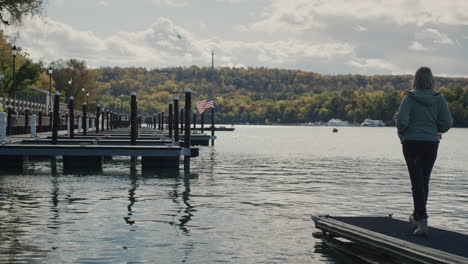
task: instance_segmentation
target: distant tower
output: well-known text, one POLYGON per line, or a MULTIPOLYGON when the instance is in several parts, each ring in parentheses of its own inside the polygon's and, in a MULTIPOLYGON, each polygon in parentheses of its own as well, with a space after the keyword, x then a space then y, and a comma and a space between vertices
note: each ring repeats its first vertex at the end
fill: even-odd
POLYGON ((212 67, 214 70, 214 52, 212 49, 212 67))

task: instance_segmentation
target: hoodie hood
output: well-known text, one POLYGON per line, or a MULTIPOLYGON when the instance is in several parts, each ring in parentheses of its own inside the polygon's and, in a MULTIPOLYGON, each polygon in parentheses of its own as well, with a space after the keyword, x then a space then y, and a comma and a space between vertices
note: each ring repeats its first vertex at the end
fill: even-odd
POLYGON ((440 93, 435 92, 433 89, 421 90, 423 89, 419 89, 415 90, 409 91, 406 94, 411 98, 419 103, 424 104, 422 105, 428 106, 432 105, 438 101, 439 99, 440 93))

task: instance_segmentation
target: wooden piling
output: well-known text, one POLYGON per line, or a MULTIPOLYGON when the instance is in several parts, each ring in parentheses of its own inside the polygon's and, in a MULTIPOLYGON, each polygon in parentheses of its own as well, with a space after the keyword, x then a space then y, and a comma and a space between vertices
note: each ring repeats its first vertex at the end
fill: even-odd
POLYGON ((106 130, 109 131, 110 127, 110 112, 108 108, 106 111, 106 130))
POLYGON ((195 131, 196 127, 196 112, 194 109, 193 114, 193 128, 195 131))
MULTIPOLYGON (((185 121, 184 142, 184 148, 185 152, 190 151, 191 143, 190 115, 191 103, 191 91, 192 90, 188 89, 185 92, 185 110, 186 108, 185 115, 185 121)), ((187 153, 184 153, 184 170, 187 171, 190 169, 190 155, 187 155, 187 153)))
POLYGON ((206 112, 203 112, 203 114, 202 112, 200 116, 201 120, 201 133, 204 133, 204 113, 206 112))
POLYGON ((82 108, 83 115, 82 119, 82 123, 83 135, 87 135, 87 104, 88 103, 84 102, 82 108))
POLYGON ((7 105, 7 135, 12 135, 13 133, 12 115, 13 109, 11 105, 7 105))
POLYGON ((169 137, 170 138, 172 139, 173 137, 173 133, 172 129, 173 125, 173 102, 169 102, 169 110, 168 121, 169 137))
POLYGON ((97 105, 96 108, 96 112, 95 125, 95 129, 96 133, 99 133, 99 122, 100 124, 99 120, 101 109, 100 105, 97 105))
POLYGON ((185 118, 184 108, 181 108, 180 111, 180 133, 182 134, 184 131, 184 116, 185 118))
POLYGON ((29 119, 30 111, 28 107, 25 109, 24 124, 24 134, 28 134, 29 132, 29 119))
POLYGON ((69 98, 69 106, 68 104, 69 110, 70 130, 69 134, 71 139, 75 138, 74 137, 74 129, 75 125, 74 112, 74 98, 75 97, 71 96, 69 98))
POLYGON ((174 126, 173 128, 174 132, 174 138, 175 142, 179 142, 179 97, 175 96, 177 97, 174 97, 174 118, 173 122, 174 126))
POLYGON ((131 145, 136 145, 136 141, 138 132, 138 120, 137 103, 136 92, 132 92, 131 95, 131 145))
POLYGON ((52 144, 57 144, 58 132, 59 128, 60 116, 59 118, 60 112, 59 114, 60 102, 60 93, 58 90, 55 94, 54 100, 53 117, 52 136, 52 144))
POLYGON ((215 108, 214 105, 211 109, 211 145, 214 146, 215 144, 215 138, 214 140, 215 134, 215 108))
POLYGON ((38 113, 38 127, 37 131, 40 132, 42 132, 43 120, 42 115, 43 117, 43 113, 44 112, 40 111, 38 113))

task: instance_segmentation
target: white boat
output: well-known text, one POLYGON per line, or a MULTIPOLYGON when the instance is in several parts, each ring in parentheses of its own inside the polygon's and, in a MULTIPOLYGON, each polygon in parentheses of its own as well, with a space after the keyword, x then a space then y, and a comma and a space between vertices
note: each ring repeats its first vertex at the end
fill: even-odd
POLYGON ((381 127, 385 126, 385 123, 381 120, 375 120, 369 119, 365 119, 361 124, 361 126, 372 127, 381 127))
POLYGON ((327 122, 328 127, 329 126, 347 126, 349 125, 348 121, 343 121, 339 119, 332 119, 327 122))

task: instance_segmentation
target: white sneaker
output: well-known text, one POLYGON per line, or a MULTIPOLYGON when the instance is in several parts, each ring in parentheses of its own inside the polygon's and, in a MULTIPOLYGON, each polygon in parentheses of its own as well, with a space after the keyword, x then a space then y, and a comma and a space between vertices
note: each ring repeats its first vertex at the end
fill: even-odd
POLYGON ((428 234, 428 223, 427 218, 425 218, 418 221, 416 221, 417 226, 418 227, 414 230, 413 235, 420 236, 427 236, 428 234))
POLYGON ((411 230, 414 231, 418 226, 416 221, 415 221, 413 213, 411 215, 410 213, 409 220, 411 226, 411 230))

